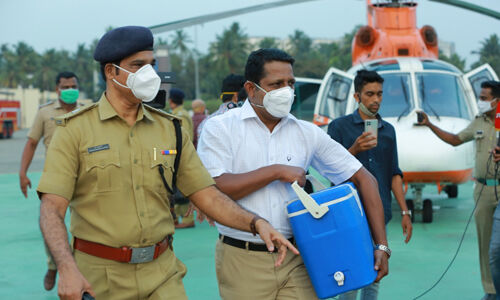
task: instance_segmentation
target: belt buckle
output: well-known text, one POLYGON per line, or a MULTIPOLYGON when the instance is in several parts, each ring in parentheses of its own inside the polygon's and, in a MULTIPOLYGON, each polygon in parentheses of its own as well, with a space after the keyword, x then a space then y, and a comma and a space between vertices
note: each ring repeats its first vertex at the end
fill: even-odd
POLYGON ((129 262, 129 263, 133 264, 151 262, 154 258, 154 256, 156 245, 151 245, 153 246, 138 248, 131 248, 132 252, 131 258, 129 262))

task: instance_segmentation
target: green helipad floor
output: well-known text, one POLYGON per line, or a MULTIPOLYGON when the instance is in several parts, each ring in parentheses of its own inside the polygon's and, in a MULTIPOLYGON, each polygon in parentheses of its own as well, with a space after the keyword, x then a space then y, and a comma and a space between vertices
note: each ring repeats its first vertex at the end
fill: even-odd
MULTIPOLYGON (((386 300, 412 299, 432 285, 441 274, 454 254, 467 219, 473 207, 472 194, 472 183, 459 186, 459 199, 450 199, 437 195, 434 188, 426 188, 423 195, 434 200, 434 205, 440 207, 435 211, 433 224, 414 223, 414 236, 408 245, 404 244, 398 213, 388 226, 388 235, 393 254, 390 260, 390 274, 382 281, 379 299, 386 300)), ((46 270, 46 266, 41 234, 38 227, 39 202, 33 189, 29 193, 29 199, 22 197, 18 187, 18 178, 16 174, 0 174, 0 299, 57 299, 57 291, 46 292, 42 285, 42 278, 46 270)), ((174 248, 177 255, 188 267, 188 272, 184 282, 189 299, 219 299, 214 267, 214 247, 218 232, 204 223, 193 229, 176 231, 174 248)), ((466 235, 465 241, 455 263, 440 284, 432 291, 420 299, 480 299, 483 294, 480 282, 475 227, 472 223, 466 235)), ((35 188, 40 177, 40 173, 29 173, 35 188)))

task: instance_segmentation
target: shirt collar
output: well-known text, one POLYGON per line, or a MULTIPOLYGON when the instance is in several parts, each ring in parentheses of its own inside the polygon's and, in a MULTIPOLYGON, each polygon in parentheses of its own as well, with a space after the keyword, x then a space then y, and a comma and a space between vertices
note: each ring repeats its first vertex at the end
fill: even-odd
MULTIPOLYGON (((103 121, 114 117, 119 115, 117 113, 115 110, 109 102, 105 94, 106 93, 103 93, 99 101, 99 109, 98 107, 100 119, 103 121)), ((138 110, 137 119, 135 120, 139 121, 142 120, 144 116, 148 119, 152 121, 154 121, 154 119, 150 113, 145 109, 143 103, 141 103, 138 110)))
MULTIPOLYGON (((355 124, 364 123, 364 121, 361 117, 359 113, 359 109, 356 109, 353 113, 353 120, 355 124)), ((380 116, 381 115, 377 113, 376 118, 378 121, 378 128, 379 128, 383 127, 382 120, 380 116)))
POLYGON ((184 108, 182 107, 184 106, 180 105, 178 106, 172 110, 172 114, 176 114, 178 112, 184 108))
POLYGON ((54 107, 56 109, 61 109, 62 107, 62 106, 59 99, 58 98, 55 102, 54 107))

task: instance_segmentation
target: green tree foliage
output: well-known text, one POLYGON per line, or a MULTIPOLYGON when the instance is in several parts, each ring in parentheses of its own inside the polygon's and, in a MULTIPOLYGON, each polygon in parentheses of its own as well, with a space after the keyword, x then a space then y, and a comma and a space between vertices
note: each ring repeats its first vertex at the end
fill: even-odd
POLYGON ((474 63, 471 68, 474 68, 486 63, 490 64, 497 74, 500 75, 500 43, 498 35, 493 34, 481 42, 482 47, 478 51, 473 53, 479 54, 480 57, 478 62, 474 63))
POLYGON ((455 66, 463 72, 464 72, 465 68, 466 62, 465 58, 462 59, 458 54, 454 53, 449 57, 444 54, 440 51, 439 52, 439 59, 447 62, 450 63, 455 66))
POLYGON ((276 38, 270 37, 265 37, 259 42, 258 47, 261 48, 278 48, 279 46, 279 44, 276 38))

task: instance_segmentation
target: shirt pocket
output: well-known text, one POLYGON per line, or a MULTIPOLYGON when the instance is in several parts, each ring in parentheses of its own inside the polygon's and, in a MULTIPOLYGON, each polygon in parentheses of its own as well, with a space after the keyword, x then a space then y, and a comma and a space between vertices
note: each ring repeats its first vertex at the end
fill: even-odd
POLYGON ((147 165, 147 170, 145 170, 145 178, 146 186, 149 186, 153 191, 162 195, 167 195, 167 190, 160 174, 160 167, 163 171, 163 176, 170 189, 172 189, 173 167, 175 155, 168 156, 162 155, 157 153, 156 160, 153 153, 147 152, 143 155, 149 162, 147 165))
POLYGON ((122 180, 120 179, 121 169, 119 150, 104 150, 91 153, 87 153, 85 156, 85 171, 91 178, 95 178, 96 192, 108 192, 117 191, 122 188, 122 180))

